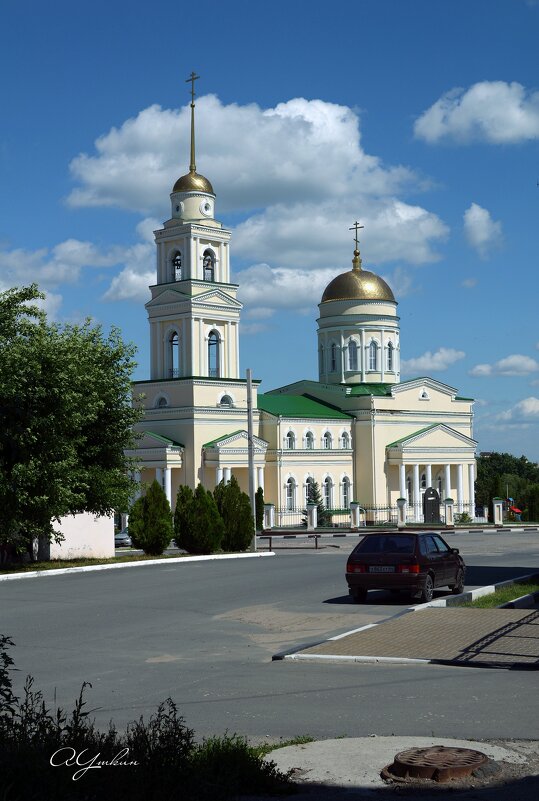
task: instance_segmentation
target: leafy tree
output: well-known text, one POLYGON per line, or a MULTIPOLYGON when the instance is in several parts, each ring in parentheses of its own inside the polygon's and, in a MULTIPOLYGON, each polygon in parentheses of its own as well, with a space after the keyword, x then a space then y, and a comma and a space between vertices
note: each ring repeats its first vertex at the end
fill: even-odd
POLYGON ((489 504, 493 497, 506 497, 508 489, 510 497, 517 498, 522 490, 530 483, 539 483, 539 466, 531 462, 524 456, 516 457, 508 453, 493 452, 488 455, 477 457, 477 475, 475 487, 476 501, 483 504, 489 504))
POLYGON ((188 485, 180 485, 176 499, 176 505, 174 515, 174 525, 175 543, 177 547, 182 548, 181 542, 184 541, 186 536, 189 537, 189 532, 191 508, 193 503, 193 491, 188 485))
POLYGON ((169 502, 164 491, 159 483, 155 479, 148 489, 145 495, 136 500, 131 510, 129 521, 129 532, 134 546, 143 550, 146 554, 160 555, 169 544, 173 536, 172 516, 169 502))
POLYGON ((193 554, 210 554, 220 549, 224 534, 224 525, 212 494, 199 484, 194 493, 192 502, 189 507, 184 526, 178 536, 177 542, 178 546, 193 554))
POLYGON ((54 535, 54 522, 65 515, 88 511, 97 515, 110 513, 116 508, 127 508, 134 485, 128 474, 129 462, 123 451, 134 444, 132 429, 142 413, 132 405, 130 377, 133 367, 134 346, 123 343, 117 328, 105 337, 101 327, 88 320, 82 325, 60 325, 47 322, 46 316, 33 302, 45 297, 34 284, 28 287, 11 289, 0 295, 0 550, 19 552, 30 548, 33 536, 41 536, 50 540, 54 535))
POLYGON ((264 524, 264 495, 262 487, 258 487, 255 496, 255 506, 256 528, 257 531, 262 531, 264 524))
POLYGON ((214 496, 218 510, 224 524, 224 535, 222 545, 223 550, 230 552, 244 551, 251 545, 254 534, 254 524, 251 503, 248 495, 241 490, 236 479, 233 475, 226 485, 223 481, 214 489, 214 496))
POLYGON ((331 524, 331 515, 324 504, 318 482, 314 481, 308 484, 308 489, 307 502, 317 504, 317 527, 329 527, 331 524))

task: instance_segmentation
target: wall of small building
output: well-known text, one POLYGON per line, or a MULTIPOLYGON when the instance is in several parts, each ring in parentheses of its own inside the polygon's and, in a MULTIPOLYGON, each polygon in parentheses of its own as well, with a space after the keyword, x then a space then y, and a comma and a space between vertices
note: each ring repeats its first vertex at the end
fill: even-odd
POLYGON ((64 517, 54 526, 64 537, 63 542, 40 543, 39 558, 53 560, 83 558, 109 558, 115 556, 114 531, 114 514, 97 517, 89 512, 64 517))

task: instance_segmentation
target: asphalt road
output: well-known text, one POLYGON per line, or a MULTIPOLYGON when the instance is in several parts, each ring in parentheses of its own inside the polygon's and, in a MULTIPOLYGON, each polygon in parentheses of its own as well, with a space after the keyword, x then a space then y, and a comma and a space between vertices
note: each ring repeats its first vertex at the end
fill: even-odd
MULTIPOLYGON (((17 646, 11 651, 17 665, 16 686, 20 690, 25 674, 31 673, 49 705, 70 706, 84 680, 92 682, 87 698, 99 725, 113 719, 118 726, 154 711, 159 702, 170 695, 198 737, 228 731, 260 739, 308 734, 318 738, 391 734, 481 738, 538 738, 537 672, 434 666, 320 664, 271 661, 272 655, 287 647, 318 640, 389 616, 408 604, 384 593, 372 593, 368 605, 354 605, 348 598, 344 574, 346 555, 353 543, 348 541, 320 550, 280 550, 275 557, 153 566, 0 582, 0 633, 10 634, 17 646)), ((467 586, 477 586, 539 569, 539 534, 453 535, 449 544, 460 548, 468 564, 467 586)))

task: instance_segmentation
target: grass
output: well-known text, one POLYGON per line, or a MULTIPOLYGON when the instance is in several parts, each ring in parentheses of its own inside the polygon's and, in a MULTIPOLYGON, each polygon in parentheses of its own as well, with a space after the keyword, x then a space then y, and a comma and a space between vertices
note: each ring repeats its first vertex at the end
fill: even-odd
POLYGON ((539 592, 539 582, 532 580, 524 582, 521 582, 499 588, 493 593, 483 596, 472 601, 467 601, 457 606, 461 607, 486 608, 495 608, 524 595, 539 592))
POLYGON ((250 750, 259 757, 263 757, 277 749, 289 746, 307 744, 315 741, 315 738, 307 735, 299 735, 290 739, 281 739, 276 743, 263 743, 256 745, 251 745, 250 750))
POLYGON ((131 554, 127 553, 122 555, 109 558, 80 558, 69 560, 53 560, 38 562, 19 563, 4 565, 0 568, 0 574, 15 573, 19 573, 78 567, 83 567, 95 565, 143 561, 150 559, 165 559, 183 557, 188 557, 188 554, 177 553, 173 554, 164 554, 157 556, 153 556, 145 554, 131 554))

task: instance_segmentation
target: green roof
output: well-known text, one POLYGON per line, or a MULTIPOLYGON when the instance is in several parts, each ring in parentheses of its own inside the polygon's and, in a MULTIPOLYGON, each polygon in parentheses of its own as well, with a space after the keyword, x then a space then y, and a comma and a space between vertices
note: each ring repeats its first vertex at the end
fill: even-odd
POLYGON ((180 443, 175 441, 162 435, 157 434, 151 431, 147 431, 142 432, 164 443, 177 447, 185 447, 180 443))
POLYGON ((324 419, 350 419, 351 415, 342 412, 336 408, 330 405, 314 399, 307 395, 265 394, 259 394, 257 406, 259 410, 267 412, 275 416, 292 417, 303 419, 311 418, 324 419))
POLYGON ((205 443, 202 447, 206 448, 214 445, 221 441, 225 440, 244 432, 244 428, 233 432, 228 433, 207 443, 205 443))
POLYGON ((428 426, 424 428, 407 435, 391 443, 386 446, 388 448, 393 447, 399 444, 408 440, 413 437, 426 432, 444 424, 436 423, 428 426))

